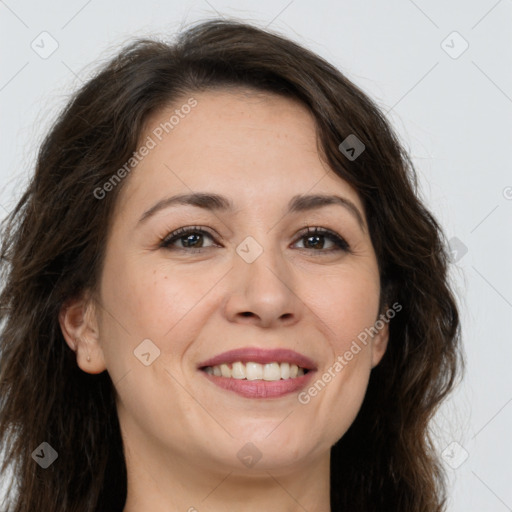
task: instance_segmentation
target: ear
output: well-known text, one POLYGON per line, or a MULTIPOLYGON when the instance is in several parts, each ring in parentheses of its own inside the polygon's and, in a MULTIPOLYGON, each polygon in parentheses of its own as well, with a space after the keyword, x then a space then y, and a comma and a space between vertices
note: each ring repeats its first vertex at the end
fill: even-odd
POLYGON ((372 369, 377 366, 380 362, 386 351, 388 345, 389 337, 389 320, 384 320, 384 315, 380 315, 375 324, 385 324, 382 328, 378 329, 378 332, 373 336, 371 345, 372 353, 371 357, 372 361, 372 369))
POLYGON ((103 372, 106 368, 105 360, 102 348, 99 342, 99 334, 97 313, 93 298, 80 297, 75 299, 72 299, 63 304, 59 312, 59 323, 65 340, 68 345, 76 354, 78 366, 86 373, 95 374, 103 372))

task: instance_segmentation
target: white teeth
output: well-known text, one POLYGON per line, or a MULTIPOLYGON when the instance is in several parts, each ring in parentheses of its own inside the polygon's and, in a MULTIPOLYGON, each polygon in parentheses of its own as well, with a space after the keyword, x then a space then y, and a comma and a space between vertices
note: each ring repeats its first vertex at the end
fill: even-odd
POLYGON ((244 365, 240 362, 234 362, 232 366, 232 378, 239 379, 244 379, 246 378, 246 374, 244 365))
POLYGON ((273 381, 281 379, 280 365, 276 362, 273 363, 268 363, 264 365, 263 372, 263 380, 269 381, 273 381))
POLYGON ((245 363, 239 362, 234 362, 231 367, 227 364, 223 364, 211 367, 206 367, 205 370, 208 374, 220 377, 237 379, 275 381, 282 379, 286 379, 299 377, 305 374, 304 369, 294 364, 273 362, 265 364, 261 364, 254 362, 249 362, 245 363))
POLYGON ((248 380, 260 380, 264 378, 264 373, 262 365, 257 363, 252 362, 248 362, 245 366, 246 378, 248 380))
POLYGON ((221 364, 220 367, 222 376, 225 377, 231 377, 231 370, 227 364, 221 364))
POLYGON ((290 364, 288 363, 281 363, 280 368, 281 373, 281 377, 282 379, 286 379, 290 378, 290 364))

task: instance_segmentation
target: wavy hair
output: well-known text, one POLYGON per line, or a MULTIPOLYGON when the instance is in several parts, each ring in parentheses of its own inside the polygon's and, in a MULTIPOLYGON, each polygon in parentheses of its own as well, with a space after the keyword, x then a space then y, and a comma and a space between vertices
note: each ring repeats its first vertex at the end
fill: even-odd
POLYGON ((449 258, 444 232, 419 197, 416 173, 409 157, 379 107, 341 72, 315 53, 280 35, 240 21, 213 19, 194 24, 170 42, 148 38, 133 40, 107 62, 68 100, 39 148, 34 175, 10 214, 2 221, 0 319, 0 439, 4 458, 0 475, 13 475, 8 495, 9 512, 51 511, 62 512, 122 511, 126 499, 127 475, 115 400, 115 389, 107 371, 94 375, 83 372, 76 364, 76 356, 66 343, 58 323, 58 312, 68 299, 97 289, 116 200, 129 176, 100 201, 93 194, 135 153, 148 116, 192 93, 217 88, 251 89, 297 99, 315 118, 319 154, 336 174, 355 188, 362 200, 380 271, 382 305, 398 302, 403 308, 391 321, 388 350, 379 365, 372 370, 364 402, 351 428, 331 449, 331 503, 333 511, 372 512, 439 512, 445 509, 446 489, 444 470, 434 446, 430 425, 437 408, 455 384, 462 365, 459 314, 448 277, 449 258), (30 455, 45 440, 58 451, 58 462, 43 470, 30 455), (349 134, 355 134, 367 147, 355 161, 347 158, 338 147, 349 134))

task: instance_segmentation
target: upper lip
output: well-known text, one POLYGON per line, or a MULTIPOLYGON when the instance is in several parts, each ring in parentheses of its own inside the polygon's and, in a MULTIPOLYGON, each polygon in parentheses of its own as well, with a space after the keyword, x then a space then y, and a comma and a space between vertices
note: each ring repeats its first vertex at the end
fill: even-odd
POLYGON ((315 364, 311 359, 304 355, 288 349, 265 349, 253 347, 234 349, 220 354, 214 357, 204 361, 198 364, 198 368, 210 366, 216 366, 222 364, 227 364, 239 361, 245 363, 250 362, 254 362, 262 364, 274 362, 286 362, 293 364, 308 370, 316 370, 315 364))

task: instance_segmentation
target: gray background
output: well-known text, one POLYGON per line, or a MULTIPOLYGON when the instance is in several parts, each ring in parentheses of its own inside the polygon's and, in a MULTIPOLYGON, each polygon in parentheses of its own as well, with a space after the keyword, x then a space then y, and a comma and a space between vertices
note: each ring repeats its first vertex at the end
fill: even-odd
POLYGON ((0 0, 0 40, 2 44, 0 82, 1 129, 0 216, 4 216, 12 207, 33 167, 35 154, 42 137, 71 92, 77 88, 97 65, 109 58, 128 39, 148 35, 169 38, 177 30, 196 20, 222 15, 253 22, 281 32, 329 60, 378 102, 398 131, 419 172, 422 196, 440 221, 454 247, 451 274, 461 309, 467 366, 466 379, 436 416, 437 445, 444 458, 451 481, 449 512, 512 510, 512 444, 510 435, 512 420, 512 346, 508 330, 512 309, 512 179, 511 168, 512 70, 512 0, 453 1, 397 0, 383 2, 357 1, 224 1, 92 0, 54 0, 50 2, 0 0), (59 45, 51 55, 45 55, 53 45, 59 45))

